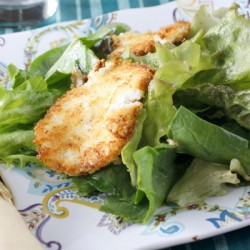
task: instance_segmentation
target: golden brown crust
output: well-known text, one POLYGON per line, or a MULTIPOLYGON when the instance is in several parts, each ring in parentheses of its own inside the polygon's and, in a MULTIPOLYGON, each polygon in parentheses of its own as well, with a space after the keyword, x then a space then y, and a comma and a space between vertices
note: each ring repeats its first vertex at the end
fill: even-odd
POLYGON ((121 55, 128 46, 130 52, 137 56, 142 56, 150 52, 155 52, 155 43, 159 42, 164 43, 168 42, 171 43, 179 43, 184 41, 187 37, 189 33, 190 29, 190 22, 180 21, 172 25, 166 26, 161 28, 156 32, 137 33, 129 32, 124 33, 117 36, 116 35, 112 36, 113 40, 113 51, 110 55, 121 55))
POLYGON ((146 66, 128 61, 122 61, 115 59, 111 62, 100 61, 89 75, 89 81, 82 86, 74 88, 61 97, 56 102, 48 111, 44 118, 39 121, 35 128, 35 138, 34 142, 38 147, 38 158, 42 161, 50 168, 61 173, 66 173, 70 175, 82 175, 92 173, 117 159, 122 149, 131 137, 135 127, 139 110, 143 107, 141 101, 153 76, 154 72, 146 66))

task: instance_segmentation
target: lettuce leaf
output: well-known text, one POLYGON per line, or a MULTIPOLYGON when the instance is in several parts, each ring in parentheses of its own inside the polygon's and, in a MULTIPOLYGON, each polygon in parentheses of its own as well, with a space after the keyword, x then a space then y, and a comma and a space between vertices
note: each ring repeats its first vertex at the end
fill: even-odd
POLYGON ((193 20, 192 20, 190 32, 189 37, 192 37, 201 31, 206 32, 211 28, 220 24, 222 18, 224 17, 228 10, 227 8, 221 8, 217 10, 212 13, 208 9, 206 5, 204 4, 203 6, 202 4, 194 16, 193 20))
POLYGON ((191 77, 201 70, 210 69, 211 67, 210 56, 201 52, 200 45, 191 41, 187 41, 177 47, 171 48, 164 46, 160 49, 159 45, 156 53, 162 66, 156 71, 154 79, 151 83, 148 90, 148 94, 145 102, 145 106, 147 110, 147 117, 144 124, 142 143, 145 145, 155 146, 161 144, 161 138, 167 134, 169 127, 169 125, 176 112, 176 108, 173 102, 173 96, 176 91, 181 88, 184 83, 191 77))
POLYGON ((34 131, 32 130, 16 130, 16 131, 4 133, 0 133, 0 161, 7 163, 7 167, 8 167, 12 164, 18 165, 21 167, 25 167, 26 163, 31 162, 38 164, 39 166, 43 166, 43 163, 39 161, 36 157, 36 148, 34 144, 32 142, 34 138, 34 131))
POLYGON ((121 151, 121 158, 123 163, 127 168, 130 174, 131 180, 131 184, 136 187, 137 181, 137 167, 133 157, 134 152, 138 149, 141 140, 143 127, 144 122, 147 114, 145 109, 142 109, 139 114, 137 118, 137 123, 132 137, 121 151))
MULTIPOLYGON (((34 137, 33 127, 40 118, 43 117, 47 109, 53 104, 56 99, 60 96, 61 92, 56 90, 51 91, 45 90, 19 90, 20 84, 18 89, 13 89, 11 90, 0 87, 0 99, 1 103, 0 108, 0 161, 10 163, 22 162, 21 166, 25 166, 25 160, 31 160, 36 163, 40 162, 35 158, 36 148, 32 141, 33 141, 34 137), (30 158, 22 158, 22 155, 34 156, 30 158)), ((32 88, 39 85, 35 83, 32 88)))
MULTIPOLYGON (((175 151, 175 147, 166 146, 154 147, 156 148, 149 147, 145 147, 135 152, 134 157, 138 170, 137 190, 143 193, 143 197, 141 197, 140 202, 135 199, 125 200, 119 197, 112 196, 108 197, 106 202, 100 209, 105 212, 112 213, 120 216, 127 220, 136 222, 145 223, 149 220, 159 206, 162 204, 176 179, 176 168, 174 167, 175 151)), ((133 196, 136 198, 136 192, 133 196)))
POLYGON ((185 174, 179 179, 173 187, 168 196, 166 201, 174 203, 182 207, 186 207, 192 205, 198 205, 203 204, 208 197, 225 195, 229 192, 225 183, 235 184, 241 183, 235 172, 235 169, 226 165, 208 162, 199 159, 195 159, 187 170, 185 174))
POLYGON ((141 223, 145 223, 149 220, 156 210, 164 201, 167 195, 175 182, 179 177, 181 170, 175 166, 175 147, 173 146, 163 145, 165 146, 151 147, 144 147, 134 153, 134 160, 137 167, 137 186, 133 187, 131 184, 130 176, 125 165, 112 165, 98 172, 88 176, 72 178, 81 194, 90 194, 95 190, 108 193, 109 195, 106 199, 105 204, 100 207, 100 210, 120 216, 127 220, 141 223), (140 191, 140 200, 137 196, 140 191))
POLYGON ((0 87, 0 98, 1 102, 0 109, 1 116, 0 117, 0 133, 3 132, 12 131, 18 127, 23 128, 25 124, 25 127, 32 128, 37 121, 44 115, 46 111, 62 93, 56 90, 51 91, 45 90, 25 90, 27 91, 19 90, 8 90, 0 87))
POLYGON ((229 164, 232 159, 238 159, 241 163, 247 173, 250 174, 250 152, 248 148, 249 144, 249 141, 220 127, 210 123, 200 118, 190 111, 184 107, 180 107, 171 123, 169 134, 169 138, 173 139, 178 145, 178 152, 189 154, 205 161, 225 164, 229 164))
POLYGON ((11 83, 9 87, 9 89, 22 90, 46 90, 47 88, 47 84, 41 75, 36 75, 27 71, 27 70, 18 69, 15 65, 11 64, 9 65, 8 66, 8 71, 11 79, 11 83))
POLYGON ((248 34, 250 30, 250 20, 241 15, 237 14, 237 10, 230 10, 225 16, 222 20, 220 24, 208 30, 208 31, 203 38, 202 43, 202 49, 205 50, 212 55, 212 59, 216 67, 223 68, 226 70, 227 79, 230 79, 230 82, 234 83, 238 83, 240 81, 249 81, 250 57, 248 56, 250 49, 248 45, 249 43, 249 38, 248 34))
POLYGON ((212 68, 207 70, 201 70, 188 79, 174 95, 175 101, 179 105, 185 105, 191 109, 195 108, 198 104, 209 107, 214 107, 222 111, 228 120, 234 120, 240 125, 248 129, 250 128, 250 101, 250 77, 249 73, 250 67, 249 47, 250 39, 247 30, 249 30, 250 24, 249 19, 239 15, 235 9, 229 11, 221 20, 219 24, 209 29, 199 41, 202 53, 208 53, 211 57, 212 68))
POLYGON ((33 130, 26 130, 24 131, 20 130, 16 130, 16 131, 9 133, 1 133, 0 136, 0 159, 1 159, 7 156, 24 152, 33 152, 33 154, 36 150, 36 148, 32 141, 34 138, 34 134, 33 130), (15 140, 15 143, 11 142, 15 140))
POLYGON ((206 84, 202 84, 195 87, 190 87, 184 88, 178 91, 175 95, 175 101, 184 105, 192 109, 193 107, 197 106, 198 103, 203 104, 210 106, 216 107, 217 109, 222 111, 224 115, 230 120, 234 120, 241 126, 247 129, 250 129, 250 89, 236 90, 231 86, 220 84, 216 85, 208 83, 206 84))
POLYGON ((126 198, 130 197, 133 192, 136 190, 131 186, 129 174, 125 165, 119 164, 110 164, 110 165, 99 171, 87 176, 81 177, 73 177, 72 180, 75 185, 80 193, 85 196, 93 194, 93 192, 97 191, 107 193, 114 196, 126 198))
POLYGON ((51 49, 47 51, 33 60, 30 65, 29 68, 29 72, 36 75, 40 75, 44 77, 46 77, 45 76, 49 70, 61 56, 64 52, 68 46, 68 44, 66 44, 66 45, 54 48, 51 49))
MULTIPOLYGON (((75 61, 79 61, 81 63, 81 67, 84 71, 88 71, 84 67, 84 65, 90 67, 91 59, 95 60, 94 59, 95 56, 93 54, 89 49, 93 49, 94 45, 95 45, 106 36, 112 32, 118 35, 119 33, 124 32, 130 29, 127 25, 119 23, 110 23, 100 27, 96 32, 86 37, 81 37, 77 38, 72 43, 68 44, 55 48, 53 48, 44 53, 33 60, 29 67, 29 72, 36 75, 40 75, 44 77, 47 75, 48 78, 48 73, 53 66, 54 68, 54 73, 56 70, 66 74, 70 72, 70 66, 73 70, 76 66, 75 61), (74 50, 74 46, 80 46, 79 51, 74 50), (62 69, 65 62, 67 64, 66 68, 62 69), (67 54, 64 54, 67 48, 67 54), (57 63, 57 67, 53 65, 57 63)), ((97 49, 98 51, 98 44, 97 49)))
POLYGON ((61 56, 53 65, 48 71, 45 76, 45 79, 48 84, 54 88, 60 89, 62 88, 67 90, 70 87, 71 81, 70 77, 72 72, 77 69, 80 69, 83 74, 87 74, 96 62, 99 59, 95 56, 94 52, 84 45, 78 37, 68 46, 61 56))

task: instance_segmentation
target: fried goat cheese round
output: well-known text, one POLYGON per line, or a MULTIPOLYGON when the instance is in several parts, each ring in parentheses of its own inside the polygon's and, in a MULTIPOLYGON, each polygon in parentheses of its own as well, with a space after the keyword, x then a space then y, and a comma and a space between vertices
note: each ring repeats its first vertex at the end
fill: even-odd
POLYGON ((55 102, 48 111, 43 119, 39 121, 35 127, 35 137, 34 142, 38 147, 38 158, 45 163, 47 167, 61 173, 65 173, 72 176, 91 174, 112 162, 117 160, 122 150, 133 134, 137 121, 137 116, 143 105, 142 100, 153 77, 154 71, 145 65, 117 59, 105 62, 101 60, 90 73, 88 77, 88 81, 82 86, 74 88, 69 91, 55 102))
POLYGON ((129 31, 129 32, 122 33, 119 35, 112 35, 113 43, 113 51, 111 55, 119 56, 124 52, 127 47, 130 52, 137 56, 141 56, 145 55, 150 52, 155 52, 155 44, 158 43, 162 44, 167 43, 180 43, 184 41, 189 34, 190 30, 190 23, 185 21, 179 21, 172 25, 166 26, 161 28, 155 32, 150 31, 145 33, 137 33, 129 31))

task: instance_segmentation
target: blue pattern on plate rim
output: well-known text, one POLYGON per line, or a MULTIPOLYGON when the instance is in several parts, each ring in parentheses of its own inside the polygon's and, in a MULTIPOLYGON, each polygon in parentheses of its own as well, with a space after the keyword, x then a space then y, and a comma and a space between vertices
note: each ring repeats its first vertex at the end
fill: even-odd
POLYGON ((240 13, 246 15, 249 19, 250 17, 250 0, 236 0, 236 4, 237 2, 240 6, 239 14, 240 13))
POLYGON ((227 210, 223 210, 219 215, 219 217, 217 218, 211 218, 205 219, 210 222, 217 228, 222 228, 225 223, 228 223, 228 221, 236 221, 240 222, 243 220, 241 219, 235 215, 231 213, 227 210))
POLYGON ((27 208, 19 210, 19 212, 22 216, 28 228, 31 232, 40 242, 42 244, 49 248, 53 247, 53 249, 58 250, 60 250, 62 247, 60 243, 56 241, 52 240, 48 242, 43 239, 42 234, 43 229, 46 223, 50 220, 50 216, 44 212, 42 204, 39 203, 28 206, 27 208))
POLYGON ((26 178, 29 179, 29 187, 27 191, 28 193, 36 195, 43 196, 54 190, 56 190, 60 188, 65 188, 71 185, 72 184, 70 180, 64 178, 64 175, 59 174, 54 172, 54 171, 40 167, 35 166, 37 165, 31 164, 27 164, 25 168, 21 168, 17 167, 13 168, 13 171, 15 171, 26 178))
POLYGON ((0 37, 0 46, 3 47, 4 47, 5 43, 5 38, 4 37, 0 37))
MULTIPOLYGON (((9 78, 7 68, 8 67, 4 64, 6 63, 0 62, 0 85, 4 87, 7 87, 9 80, 9 78)), ((1 38, 0 40, 0 47, 1 45, 1 38)))
POLYGON ((123 231, 129 227, 135 224, 136 223, 126 221, 122 218, 119 216, 114 215, 105 213, 102 217, 100 221, 97 225, 99 227, 105 227, 109 230, 108 231, 115 235, 118 235, 123 231))

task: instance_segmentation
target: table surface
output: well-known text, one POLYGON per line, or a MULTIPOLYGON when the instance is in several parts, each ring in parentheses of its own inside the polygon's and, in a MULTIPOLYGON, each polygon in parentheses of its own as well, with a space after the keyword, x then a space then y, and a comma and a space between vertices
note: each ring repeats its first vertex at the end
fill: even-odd
MULTIPOLYGON (((47 20, 37 25, 33 28, 41 27, 49 24, 63 21, 76 20, 94 17, 102 14, 122 9, 136 8, 141 7, 153 6, 162 4, 172 1, 170 0, 59 0, 59 6, 58 10, 54 16, 47 20)), ((249 238, 250 227, 245 227, 245 228, 214 237, 187 244, 182 245, 169 248, 165 248, 165 250, 223 250, 250 250, 250 236, 249 238)), ((16 29, 0 29, 0 34, 10 33, 20 31, 16 29)))

